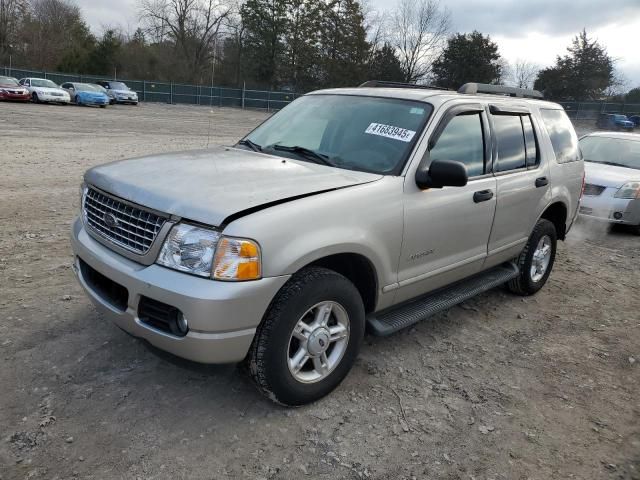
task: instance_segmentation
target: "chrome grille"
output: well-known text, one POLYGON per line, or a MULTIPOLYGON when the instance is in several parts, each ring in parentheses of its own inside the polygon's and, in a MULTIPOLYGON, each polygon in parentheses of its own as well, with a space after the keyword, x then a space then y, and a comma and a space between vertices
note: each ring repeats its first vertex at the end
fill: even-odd
POLYGON ((143 254, 147 253, 164 224, 166 219, 144 209, 134 206, 89 187, 84 197, 83 212, 86 224, 99 234, 115 244, 137 254, 143 254))
POLYGON ((584 195, 589 196, 597 196, 601 194, 606 188, 607 187, 591 184, 585 184, 584 193, 584 195))

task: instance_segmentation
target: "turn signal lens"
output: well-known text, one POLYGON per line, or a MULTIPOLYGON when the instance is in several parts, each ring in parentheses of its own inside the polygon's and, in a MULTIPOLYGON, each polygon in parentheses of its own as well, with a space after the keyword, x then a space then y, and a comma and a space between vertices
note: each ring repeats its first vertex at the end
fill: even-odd
POLYGON ((219 241, 217 247, 214 261, 213 274, 213 278, 217 280, 228 281, 240 281, 255 280, 261 278, 261 262, 260 249, 257 243, 251 240, 227 237, 222 237, 219 241))

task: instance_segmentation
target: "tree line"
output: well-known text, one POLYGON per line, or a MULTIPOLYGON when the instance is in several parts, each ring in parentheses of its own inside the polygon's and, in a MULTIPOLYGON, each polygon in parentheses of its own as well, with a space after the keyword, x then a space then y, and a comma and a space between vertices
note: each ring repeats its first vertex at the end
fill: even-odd
POLYGON ((626 84, 616 72, 615 63, 603 46, 582 31, 574 38, 565 55, 557 57, 555 65, 543 69, 527 60, 518 60, 511 65, 500 55, 498 46, 490 37, 479 32, 457 33, 451 31, 451 14, 439 0, 400 0, 393 9, 381 12, 370 10, 358 0, 138 0, 139 26, 131 33, 115 28, 106 28, 100 37, 92 34, 79 8, 72 0, 0 0, 0 63, 26 68, 186 83, 209 84, 306 92, 317 88, 354 86, 371 79, 426 84, 453 89, 470 81, 541 89, 548 98, 556 100, 594 100, 623 94, 626 84))

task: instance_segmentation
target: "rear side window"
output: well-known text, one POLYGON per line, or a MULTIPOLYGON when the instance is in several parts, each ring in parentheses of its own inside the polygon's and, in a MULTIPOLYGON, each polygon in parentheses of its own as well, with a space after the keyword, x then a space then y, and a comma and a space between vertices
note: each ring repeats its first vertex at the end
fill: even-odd
POLYGON ((526 151, 526 162, 528 168, 536 167, 539 163, 539 159, 536 136, 530 116, 521 116, 524 132, 524 136, 526 151))
POLYGON ((578 139, 572 124, 566 114, 563 110, 541 109, 540 112, 551 141, 556 157, 557 163, 564 163, 581 160, 578 145, 578 139))
POLYGON ((484 141, 484 137, 481 117, 479 113, 459 115, 451 119, 442 132, 435 145, 430 151, 430 160, 452 160, 462 162, 466 166, 469 177, 479 176, 485 174, 484 141))
POLYGON ((497 164, 496 171, 501 172, 518 169, 526 167, 526 152, 522 122, 520 116, 512 115, 495 115, 493 118, 494 130, 497 141, 497 164))

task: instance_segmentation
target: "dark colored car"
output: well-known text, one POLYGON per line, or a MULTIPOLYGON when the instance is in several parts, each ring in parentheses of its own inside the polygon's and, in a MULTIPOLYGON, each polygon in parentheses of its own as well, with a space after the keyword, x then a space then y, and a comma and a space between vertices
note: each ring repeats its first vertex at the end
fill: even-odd
POLYGON ((631 131, 635 128, 635 124, 631 121, 623 114, 599 114, 595 125, 599 128, 609 130, 618 130, 631 131))
POLYGON ((634 123, 635 127, 640 127, 640 115, 635 115, 630 117, 629 116, 629 120, 634 123))
POLYGON ((19 84, 18 80, 12 77, 4 76, 0 76, 0 100, 6 100, 23 101, 27 102, 31 100, 31 96, 29 91, 21 85, 19 84))

